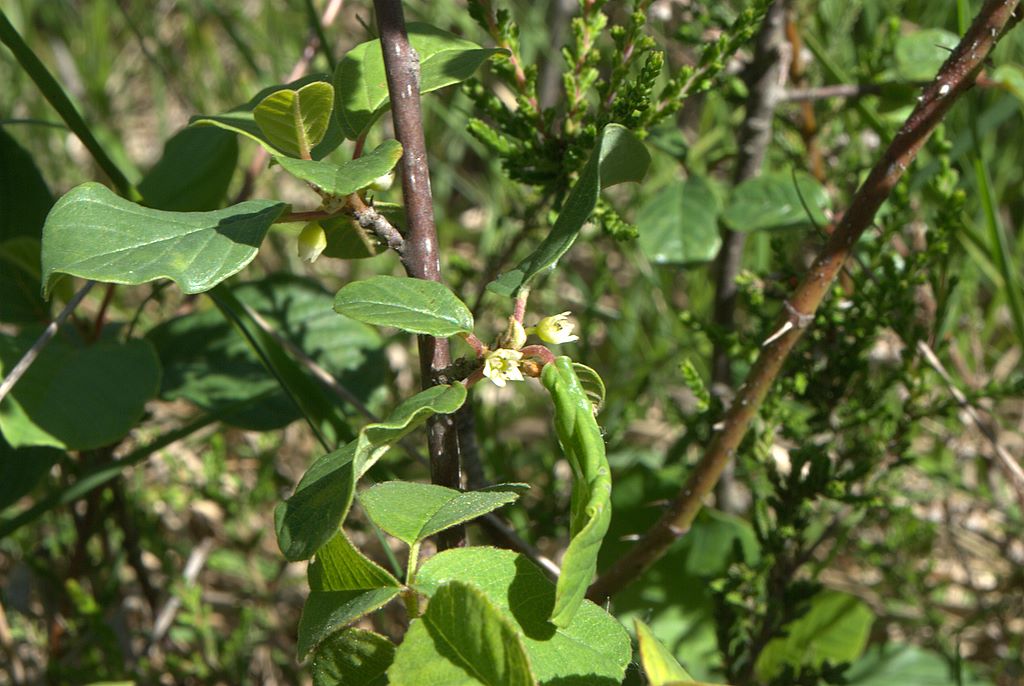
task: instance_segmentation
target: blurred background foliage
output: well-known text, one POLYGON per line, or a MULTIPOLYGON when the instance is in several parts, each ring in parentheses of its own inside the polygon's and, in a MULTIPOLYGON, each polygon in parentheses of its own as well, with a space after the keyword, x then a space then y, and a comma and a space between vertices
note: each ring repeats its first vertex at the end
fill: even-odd
MULTIPOLYGON (((1012 456, 1024 453, 1022 264, 1024 212, 1024 34, 1018 29, 1000 45, 982 83, 958 104, 881 213, 851 267, 798 349, 737 459, 730 510, 707 509, 681 544, 610 606, 617 617, 644 619, 696 678, 733 683, 1018 684, 1024 677, 1024 544, 1021 510, 986 441, 916 350, 920 340, 933 347, 1012 456)), ((829 216, 844 209, 862 178, 980 1, 793 0, 789 19, 804 70, 789 69, 787 89, 859 84, 863 97, 780 102, 759 188, 730 188, 747 87, 740 75, 752 44, 723 57, 719 74, 669 115, 643 125, 654 161, 646 182, 609 195, 593 227, 530 298, 531 313, 575 312, 583 337, 568 353, 601 373, 609 391, 600 417, 615 478, 613 527, 601 555, 611 561, 658 515, 706 444, 726 393, 710 386, 712 347, 725 346, 738 384, 821 238, 829 216), (713 326, 713 259, 720 226, 745 230, 782 205, 793 210, 749 233, 735 329, 713 326)), ((37 450, 38 471, 23 488, 7 476, 0 501, 5 525, 32 503, 56 498, 90 468, 156 440, 197 417, 196 408, 220 413, 193 434, 20 528, 7 527, 0 545, 3 669, 10 682, 299 683, 310 678, 294 659, 294 636, 304 585, 303 567, 284 563, 273 536, 272 510, 320 450, 307 428, 208 300, 158 286, 114 292, 109 336, 131 331, 153 342, 164 368, 159 402, 149 402, 144 422, 114 452, 37 450), (160 344, 174 326, 210 347, 204 353, 160 344), (235 412, 225 402, 260 397, 258 406, 235 412)), ((304 49, 319 2, 9 0, 3 11, 64 87, 113 159, 137 182, 161 157, 162 144, 195 114, 225 111, 286 76, 304 49)), ((530 160, 494 154, 471 119, 510 134, 500 107, 513 111, 516 96, 498 67, 485 67, 476 83, 424 97, 425 123, 446 280, 475 309, 481 330, 499 332, 508 304, 483 288, 541 238, 586 149, 587 125, 613 117, 593 90, 567 115, 566 62, 555 46, 579 47, 575 3, 556 2, 500 2, 518 26, 522 59, 534 72, 538 105, 549 112, 550 147, 530 160), (491 110, 480 108, 482 93, 498 97, 491 110)), ((396 271, 395 256, 304 264, 295 255, 296 226, 276 226, 236 294, 286 330, 303 329, 299 343, 376 409, 392 406, 416 386, 409 341, 364 330, 318 332, 314 313, 298 315, 353 278, 396 271)), ((481 459, 487 480, 531 483, 532 489, 508 515, 521 536, 555 559, 567 526, 568 480, 540 393, 480 388, 473 396, 481 459)), ((5 184, 18 148, 27 152, 53 196, 102 175, 6 50, 0 59, 5 184)), ((660 0, 637 3, 665 64, 655 92, 733 24, 746 3, 660 0)), ((495 44, 462 3, 406 2, 406 14, 488 46, 495 44)), ((373 35, 370 3, 348 1, 328 33, 334 57, 373 35)), ((254 195, 312 207, 316 196, 285 175, 270 169, 256 177, 254 195)), ((608 32, 598 32, 584 57, 607 80, 621 52, 608 32)), ((241 141, 227 199, 240 193, 255 145, 241 141)), ((5 335, 45 322, 50 310, 36 302, 25 316, 5 318, 5 335)), ((396 450, 387 467, 408 478, 427 477, 421 466, 396 450)), ((603 5, 611 25, 630 26, 634 3, 603 5)), ((363 548, 387 558, 371 532, 354 532, 363 548)), ((1 192, 0 216, 12 216, 22 198, 1 192)), ((99 288, 79 314, 87 322, 102 306, 99 288)), ((392 612, 375 628, 393 633, 401 618, 392 612)), ((371 133, 370 145, 390 136, 386 120, 371 133)), ((0 470, 11 468, 14 452, 4 444, 0 470)), ((319 53, 311 69, 329 70, 319 53)), ((400 201, 397 187, 380 199, 400 201)))

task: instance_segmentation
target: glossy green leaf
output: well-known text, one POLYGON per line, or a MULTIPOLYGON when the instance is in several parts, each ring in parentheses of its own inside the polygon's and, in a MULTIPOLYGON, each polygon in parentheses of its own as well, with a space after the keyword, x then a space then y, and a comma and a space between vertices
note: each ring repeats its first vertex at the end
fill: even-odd
POLYGON ((555 587, 535 565, 522 555, 510 551, 484 547, 472 547, 444 551, 427 560, 416 573, 415 588, 429 597, 448 581, 459 581, 477 587, 503 615, 512 622, 520 633, 535 676, 540 684, 586 684, 590 686, 616 686, 621 684, 632 653, 628 634, 617 620, 591 601, 584 601, 572 621, 562 628, 548 622, 555 600, 555 587))
POLYGON ((101 184, 87 183, 76 187, 60 199, 50 212, 43 230, 42 257, 44 296, 48 296, 60 275, 67 274, 103 282, 136 285, 162 278, 173 279, 186 294, 207 291, 244 268, 256 255, 267 230, 289 207, 285 202, 249 201, 218 211, 179 213, 150 209, 121 198, 101 184))
POLYGON ((351 504, 356 482, 393 444, 425 422, 433 414, 451 414, 465 402, 466 390, 460 383, 452 386, 434 386, 402 402, 385 421, 368 425, 361 430, 358 438, 342 448, 319 458, 302 477, 292 497, 279 505, 275 511, 275 524, 279 546, 286 558, 293 561, 307 559, 337 532, 351 504))
MULTIPOLYGON (((382 112, 389 108, 389 95, 379 38, 358 45, 348 52, 338 64, 334 77, 334 84, 338 102, 337 118, 346 137, 354 140, 364 133, 382 112)), ((488 57, 505 52, 501 49, 485 49, 474 43, 426 24, 411 22, 406 25, 410 43, 419 56, 420 66, 420 93, 427 93, 467 80, 488 57)))
POLYGON ((654 635, 646 624, 639 619, 635 619, 634 624, 637 636, 641 663, 650 686, 665 686, 673 682, 693 682, 692 678, 678 662, 669 650, 654 635))
POLYGON ((824 210, 830 206, 828 194, 822 185, 806 173, 798 172, 794 175, 785 174, 767 174, 747 180, 734 188, 731 197, 722 214, 723 220, 731 230, 739 232, 786 229, 813 225, 822 226, 828 223, 824 210))
POLYGON ((413 621, 396 652, 388 677, 392 686, 420 686, 424 684, 452 686, 535 686, 536 682, 531 672, 530 662, 525 650, 522 637, 513 623, 498 610, 481 590, 460 581, 450 581, 437 588, 426 611, 421 618, 413 621))
POLYGON ((864 603, 852 595, 836 591, 827 590, 819 593, 812 599, 810 610, 800 618, 786 625, 784 637, 774 639, 767 644, 759 657, 755 668, 759 678, 767 682, 782 672, 786 665, 795 667, 806 665, 817 667, 827 660, 833 664, 853 661, 861 655, 867 643, 874 615, 864 603))
POLYGON ((721 239, 718 223, 718 216, 722 209, 721 202, 706 178, 701 176, 692 176, 684 181, 673 181, 658 191, 641 206, 636 215, 635 222, 640 231, 639 246, 650 261, 656 264, 696 264, 713 260, 720 249, 721 239))
POLYGON ((368 154, 340 165, 328 162, 278 157, 274 157, 285 170, 294 176, 318 187, 327 193, 340 197, 347 196, 368 186, 379 177, 385 175, 393 169, 402 155, 402 146, 397 140, 387 140, 368 154))
MULTIPOLYGON (((159 386, 160 366, 155 352, 148 342, 136 339, 124 343, 101 341, 87 347, 75 347, 58 337, 47 345, 13 390, 0 404, 0 429, 9 444, 16 448, 27 446, 48 446, 67 449, 93 449, 115 443, 126 435, 142 417, 145 403, 155 395, 159 386)), ((0 337, 0 375, 11 369, 35 340, 35 336, 24 334, 18 338, 0 337)))
POLYGON ((15 450, 0 434, 0 512, 30 492, 43 478, 62 455, 61 451, 46 447, 30 447, 15 450))
POLYGON ((297 645, 298 658, 302 660, 326 638, 362 616, 379 608, 401 592, 402 585, 385 570, 368 559, 354 547, 343 533, 338 532, 316 552, 316 558, 308 567, 309 592, 299 623, 297 645))
POLYGON ((552 230, 531 255, 513 269, 500 275, 495 281, 488 285, 488 289, 502 295, 513 296, 540 273, 553 266, 569 250, 596 205, 601 189, 626 182, 639 182, 645 175, 650 162, 650 155, 641 141, 630 131, 618 124, 609 124, 603 130, 587 163, 565 201, 552 230))
POLYGON ((208 211, 221 207, 225 198, 238 161, 238 143, 236 137, 225 131, 212 128, 189 128, 180 130, 166 142, 162 156, 137 185, 143 196, 145 205, 156 209, 179 212, 208 211))
POLYGON ((611 478, 602 435, 593 414, 591 403, 579 381, 570 358, 562 356, 544 367, 541 374, 542 383, 551 395, 555 408, 554 424, 559 440, 573 471, 574 479, 571 503, 570 542, 563 559, 550 621, 559 626, 566 626, 572 619, 582 602, 596 570, 599 551, 611 519, 611 478))
POLYGON ((462 492, 436 485, 401 481, 391 481, 378 484, 360 493, 359 499, 368 516, 383 530, 410 545, 414 544, 455 525, 469 521, 514 501, 519 497, 518 488, 503 491, 493 487, 486 491, 462 492))
POLYGON ((471 332, 473 328, 473 318, 467 306, 446 286, 440 283, 421 279, 381 275, 347 284, 337 293, 334 308, 338 313, 373 325, 394 327, 405 331, 442 337, 471 332))
POLYGON ((932 80, 942 65, 950 55, 950 51, 958 45, 960 37, 944 29, 929 28, 898 36, 894 52, 896 72, 902 80, 926 82, 932 80))
POLYGON ((0 321, 16 323, 40 322, 49 319, 49 307, 39 295, 40 271, 39 267, 41 230, 46 216, 54 201, 46 184, 29 153, 0 125, 0 321))
MULTIPOLYGON (((190 126, 213 126, 243 135, 258 143, 271 154, 280 154, 287 151, 276 148, 267 137, 254 118, 254 109, 268 97, 280 91, 287 90, 296 91, 311 84, 320 83, 330 86, 330 78, 325 74, 312 74, 287 84, 271 86, 262 90, 248 102, 232 109, 228 112, 216 115, 196 115, 190 121, 190 126)), ((321 141, 312 148, 311 155, 314 160, 321 159, 334 150, 345 140, 335 117, 329 117, 328 126, 321 141)))
POLYGON ((388 683, 386 672, 393 661, 396 647, 385 637, 372 632, 354 628, 347 628, 330 636, 322 642, 314 652, 310 668, 314 686, 336 686, 350 684, 364 686, 384 686, 388 683))
POLYGON ((296 90, 288 89, 277 90, 264 98, 253 110, 253 118, 265 137, 275 148, 292 157, 305 158, 310 156, 312 150, 324 137, 331 119, 334 101, 334 90, 330 83, 315 81, 296 90))
MULTIPOLYGON (((164 370, 160 397, 169 400, 185 399, 211 412, 245 400, 255 400, 244 408, 231 413, 223 420, 228 424, 254 430, 268 430, 282 427, 300 418, 299 410, 279 387, 279 383, 265 368, 251 346, 215 308, 199 310, 162 323, 146 334, 157 350, 164 370)), ((231 289, 237 300, 261 315, 275 330, 323 367, 362 402, 367 403, 385 381, 386 361, 383 351, 383 339, 375 328, 336 314, 331 310, 333 299, 317 282, 285 273, 277 273, 259 281, 241 284, 231 289)))

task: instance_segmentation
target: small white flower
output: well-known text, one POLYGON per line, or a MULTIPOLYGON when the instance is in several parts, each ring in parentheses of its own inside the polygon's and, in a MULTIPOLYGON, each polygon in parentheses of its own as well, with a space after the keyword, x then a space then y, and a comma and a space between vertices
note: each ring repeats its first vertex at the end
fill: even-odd
POLYGON ((312 263, 317 259, 327 246, 327 239, 326 234, 319 222, 314 221, 308 223, 303 229, 298 238, 297 244, 299 257, 306 262, 312 263))
POLYGON ((523 356, 521 352, 505 348, 499 348, 487 354, 484 362, 483 374, 499 387, 504 387, 507 380, 518 381, 524 380, 519 364, 523 356))
POLYGON ((557 315, 547 317, 543 319, 536 325, 535 329, 537 334, 544 342, 552 344, 558 344, 577 341, 579 337, 573 334, 574 325, 569 319, 570 312, 566 311, 557 315))

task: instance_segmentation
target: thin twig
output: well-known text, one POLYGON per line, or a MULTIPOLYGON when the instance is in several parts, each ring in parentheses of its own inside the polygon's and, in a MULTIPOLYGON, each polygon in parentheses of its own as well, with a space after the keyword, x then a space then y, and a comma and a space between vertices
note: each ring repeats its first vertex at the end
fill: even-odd
MULTIPOLYGON (((783 71, 784 28, 787 0, 775 0, 764 17, 755 45, 755 53, 745 75, 749 91, 744 119, 738 134, 738 153, 733 175, 733 184, 737 185, 760 174, 766 152, 772 138, 772 127, 783 71)), ((736 279, 741 267, 746 233, 722 227, 722 246, 716 259, 713 321, 722 332, 735 329, 735 314, 738 291, 736 279)), ((712 390, 725 405, 734 382, 732 377, 729 348, 724 340, 716 343, 712 358, 712 390)), ((733 466, 731 462, 726 468, 717 489, 718 505, 723 511, 732 512, 738 509, 733 476, 733 466)))
POLYGON ((88 280, 74 295, 58 315, 46 328, 35 342, 12 369, 0 384, 0 403, 24 375, 61 326, 97 282, 88 280))
POLYGON ((881 93, 883 87, 879 84, 835 84, 823 86, 804 88, 792 88, 780 93, 780 102, 804 102, 834 98, 857 98, 881 93))
MULTIPOLYGON (((186 562, 183 572, 183 581, 186 588, 194 585, 199 574, 213 549, 215 542, 214 537, 206 537, 196 546, 192 550, 186 562)), ((150 650, 163 639, 173 622, 174 618, 182 603, 180 595, 171 595, 156 616, 149 646, 150 650)))
POLYGON ((807 274, 786 305, 778 329, 789 323, 790 329, 762 347, 758 358, 702 458, 663 515, 641 538, 631 550, 595 581, 588 593, 591 599, 602 601, 622 589, 657 561, 675 541, 688 531, 706 496, 714 487, 724 467, 733 456, 787 357, 809 324, 857 241, 936 127, 959 97, 967 91, 998 40, 1018 19, 1014 14, 1021 0, 988 0, 957 47, 940 69, 937 77, 925 90, 908 119, 855 195, 848 210, 807 274))
POLYGON ((1024 469, 999 442, 996 434, 982 419, 977 410, 955 383, 951 376, 933 350, 925 341, 919 340, 916 347, 928 364, 943 380, 949 391, 960 407, 964 410, 981 433, 990 443, 993 449, 999 465, 1009 479, 1020 502, 1023 511, 1024 509, 1024 469))
MULTIPOLYGON (((438 237, 434 221, 430 182, 419 97, 419 58, 409 42, 400 0, 374 0, 396 137, 403 146, 403 155, 400 164, 404 201, 409 225, 401 261, 411 277, 441 282, 438 237)), ((428 442, 432 483, 459 490, 461 483, 458 436, 453 417, 449 415, 435 415, 428 422, 428 442)), ((441 382, 442 371, 451 364, 451 356, 447 339, 420 335, 418 339, 422 386, 426 388, 441 382)), ((464 542, 464 529, 456 526, 438 536, 438 547, 442 549, 459 546, 464 542)))

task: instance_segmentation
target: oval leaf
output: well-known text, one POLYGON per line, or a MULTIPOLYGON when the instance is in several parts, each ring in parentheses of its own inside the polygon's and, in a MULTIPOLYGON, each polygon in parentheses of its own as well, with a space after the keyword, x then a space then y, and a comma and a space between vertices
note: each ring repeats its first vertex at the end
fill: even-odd
POLYGON ((824 212, 830 205, 829 198, 823 186, 806 173, 799 172, 794 175, 770 174, 747 180, 734 188, 729 202, 722 215, 724 222, 732 231, 743 232, 796 228, 813 224, 821 227, 829 221, 824 212))
POLYGON ((462 492, 436 485, 401 481, 391 481, 378 484, 360 493, 360 502, 370 518, 383 530, 410 545, 420 542, 428 537, 453 526, 476 518, 514 501, 519 497, 518 489, 503 491, 498 487, 492 487, 486 491, 462 492))
POLYGON ((482 591, 461 581, 452 581, 441 586, 435 591, 427 609, 421 618, 413 621, 396 652, 393 664, 387 673, 391 686, 421 686, 425 684, 443 684, 465 686, 535 686, 537 682, 531 672, 530 662, 523 644, 523 637, 512 623, 496 608, 482 591))
POLYGON ((174 279, 186 294, 205 292, 240 271, 254 258, 268 229, 289 207, 285 202, 249 201, 218 211, 179 213, 150 209, 121 198, 101 184, 87 183, 76 187, 59 200, 48 216, 43 230, 42 259, 44 298, 48 296, 60 274, 66 274, 103 282, 136 285, 162 278, 174 279))
POLYGON ((391 574, 367 558, 355 548, 342 532, 334 534, 329 542, 317 550, 315 559, 309 566, 307 573, 311 593, 304 606, 298 629, 297 652, 300 660, 331 634, 342 629, 360 617, 382 606, 401 591, 402 586, 391 574))
POLYGON ((308 84, 297 90, 283 89, 274 92, 263 99, 253 110, 253 118, 268 141, 277 149, 292 157, 309 158, 313 148, 323 139, 329 125, 334 101, 334 90, 331 84, 321 81, 308 84))
POLYGON ((684 181, 674 181, 657 192, 640 207, 635 222, 639 229, 639 246, 650 261, 656 264, 693 264, 711 261, 717 255, 721 245, 721 238, 718 226, 718 216, 721 210, 721 202, 706 178, 699 176, 693 176, 684 181))
POLYGON ((383 686, 387 684, 386 671, 394 660, 395 646, 386 638, 376 633, 354 628, 348 628, 326 639, 316 650, 311 665, 311 670, 314 686, 337 686, 341 684, 358 684, 362 686, 383 686))
POLYGON ((631 658, 630 638, 618 620, 590 601, 584 601, 572 621, 564 627, 556 627, 548 621, 555 599, 555 587, 535 565, 522 555, 510 551, 484 547, 445 550, 426 561, 416 574, 415 589, 430 597, 445 583, 454 580, 473 585, 485 594, 489 600, 520 632, 534 675, 540 684, 587 684, 591 686, 614 686, 621 683, 631 658))
POLYGON ((375 179, 388 173, 394 168, 402 154, 402 146, 397 140, 387 140, 368 154, 341 165, 328 162, 288 158, 279 156, 275 158, 285 170, 294 176, 318 187, 326 193, 341 197, 354 193, 370 185, 375 179))
MULTIPOLYGON (((87 347, 76 347, 58 338, 45 347, 24 376, 0 405, 0 429, 11 447, 42 446, 82 450, 93 449, 113 444, 125 436, 142 417, 145 403, 155 395, 159 386, 160 365, 153 347, 147 341, 135 339, 127 342, 101 341, 87 347)), ((14 366, 34 341, 34 336, 22 336, 18 339, 0 336, 0 374, 14 366)))
POLYGON ((162 210, 182 212, 187 211, 209 211, 221 207, 234 173, 238 158, 238 142, 236 137, 225 131, 212 128, 194 128, 188 127, 178 132, 166 142, 162 156, 137 186, 146 206, 162 210))
POLYGON ((334 309, 339 313, 369 324, 393 327, 414 333, 444 337, 473 331, 473 317, 466 305, 441 283, 407 277, 377 276, 369 279, 351 283, 342 288, 336 296, 334 309))
POLYGON ((602 436, 593 414, 591 403, 577 377, 571 359, 563 356, 546 365, 541 374, 541 381, 552 397, 555 407, 555 429, 574 475, 571 509, 570 543, 565 554, 556 588, 556 598, 550 621, 559 626, 567 626, 582 603, 596 570, 598 554, 611 520, 611 479, 602 436))
POLYGON ((570 248, 596 205, 601 189, 627 181, 638 182, 645 175, 650 162, 650 155, 641 141, 627 129, 617 124, 609 124, 603 130, 587 163, 569 194, 551 232, 532 253, 513 269, 500 275, 487 289, 499 294, 512 297, 538 274, 554 265, 570 248))
MULTIPOLYGON (((334 77, 334 84, 338 99, 337 118, 346 137, 353 140, 361 136, 389 105, 389 95, 379 38, 359 45, 348 52, 338 64, 334 77)), ((485 49, 476 44, 426 24, 410 22, 407 27, 410 44, 419 56, 420 66, 420 93, 428 93, 468 79, 486 58, 506 51, 502 49, 485 49)))

